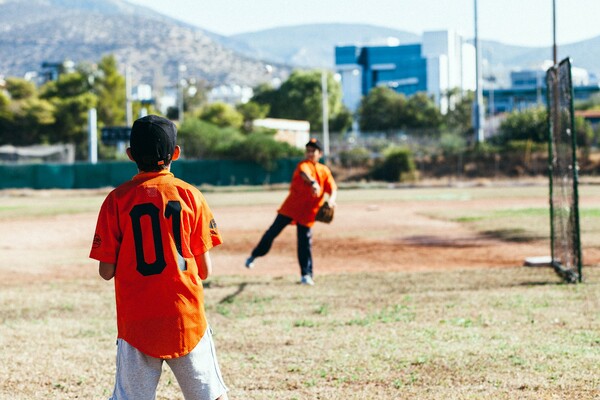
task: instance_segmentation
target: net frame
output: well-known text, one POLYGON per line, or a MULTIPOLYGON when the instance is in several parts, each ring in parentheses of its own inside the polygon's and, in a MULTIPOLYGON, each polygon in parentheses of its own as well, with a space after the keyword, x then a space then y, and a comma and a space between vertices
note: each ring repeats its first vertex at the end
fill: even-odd
POLYGON ((548 70, 546 76, 547 89, 548 120, 549 183, 550 197, 551 265, 560 277, 568 283, 582 282, 582 262, 580 236, 578 197, 578 169, 576 149, 576 133, 574 127, 573 91, 571 69, 571 60, 567 58, 548 70))

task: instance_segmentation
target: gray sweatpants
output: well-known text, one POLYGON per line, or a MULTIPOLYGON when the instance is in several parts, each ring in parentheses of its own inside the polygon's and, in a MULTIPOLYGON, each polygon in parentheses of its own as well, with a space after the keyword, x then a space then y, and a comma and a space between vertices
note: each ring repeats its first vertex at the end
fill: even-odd
POLYGON ((210 326, 208 327, 202 339, 192 352, 182 357, 165 360, 149 356, 141 352, 122 339, 117 339, 117 363, 115 387, 111 400, 154 400, 156 396, 156 390, 161 374, 163 361, 166 361, 173 372, 180 386, 185 400, 215 400, 228 391, 223 381, 217 359, 210 326))

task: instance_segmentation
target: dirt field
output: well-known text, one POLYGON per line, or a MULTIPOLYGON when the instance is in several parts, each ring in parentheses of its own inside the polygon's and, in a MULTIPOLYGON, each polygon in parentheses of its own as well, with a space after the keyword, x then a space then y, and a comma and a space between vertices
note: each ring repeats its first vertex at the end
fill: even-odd
MULTIPOLYGON (((437 214, 501 210, 515 208, 547 208, 546 187, 473 188, 368 190, 341 190, 335 221, 330 225, 318 223, 314 228, 315 275, 342 272, 379 271, 405 271, 520 266, 526 257, 549 255, 549 239, 518 241, 509 241, 480 233, 471 226, 452 219, 431 217, 437 214)), ((95 263, 87 258, 99 206, 107 191, 89 192, 6 192, 0 199, 0 204, 10 215, 1 218, 3 228, 0 232, 0 251, 2 255, 0 282, 7 283, 30 278, 49 279, 82 277, 96 274, 95 263), (45 213, 42 209, 55 207, 63 201, 72 200, 74 195, 81 201, 65 214, 57 215, 50 210, 45 213), (10 211, 11 207, 24 207, 23 215, 10 211)), ((214 212, 225 242, 212 252, 216 274, 252 274, 287 275, 298 273, 295 251, 295 227, 288 227, 276 241, 268 256, 258 259, 254 270, 248 272, 243 266, 244 260, 274 218, 277 207, 286 194, 285 189, 269 192, 208 192, 206 196, 214 212)), ((596 265, 600 260, 598 247, 584 243, 586 265, 596 265)), ((595 188, 593 192, 581 198, 582 206, 599 204, 595 188)))
MULTIPOLYGON (((315 287, 296 285, 299 274, 295 253, 295 229, 289 226, 276 241, 269 256, 258 259, 256 269, 246 270, 242 263, 275 216, 275 211, 287 193, 285 188, 225 188, 204 190, 226 242, 212 251, 215 273, 206 283, 206 311, 214 331, 219 357, 232 399, 265 400, 398 398, 439 399, 499 398, 506 399, 599 399, 600 385, 597 372, 600 339, 598 322, 600 270, 600 184, 581 187, 582 233, 585 285, 565 285, 550 268, 521 268, 525 257, 549 255, 547 187, 542 184, 519 186, 342 189, 333 225, 317 224, 314 229, 315 287)), ((116 327, 113 282, 105 282, 97 275, 97 263, 88 258, 97 212, 108 191, 0 191, 0 344, 4 357, 0 399, 108 399, 114 385, 116 327)), ((165 365, 157 394, 158 400, 183 400, 173 373, 165 365)))

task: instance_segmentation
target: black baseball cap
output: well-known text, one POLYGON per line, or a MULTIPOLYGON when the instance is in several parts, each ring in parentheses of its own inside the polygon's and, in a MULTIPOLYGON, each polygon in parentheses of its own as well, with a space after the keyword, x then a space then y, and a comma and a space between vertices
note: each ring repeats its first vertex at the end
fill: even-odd
POLYGON ((305 147, 313 147, 319 150, 320 151, 322 151, 323 148, 319 140, 315 138, 311 138, 305 147))
POLYGON ((159 166, 170 164, 176 145, 177 129, 174 123, 167 119, 156 115, 148 115, 135 121, 131 129, 130 142, 131 153, 132 157, 141 169, 155 169, 159 166))

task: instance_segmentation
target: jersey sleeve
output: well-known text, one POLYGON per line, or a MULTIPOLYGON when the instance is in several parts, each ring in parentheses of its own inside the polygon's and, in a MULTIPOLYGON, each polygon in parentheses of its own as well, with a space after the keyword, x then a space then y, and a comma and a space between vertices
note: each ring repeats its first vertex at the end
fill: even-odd
MULTIPOLYGON (((301 162, 297 169, 299 175, 302 172, 312 179, 317 179, 316 172, 315 168, 311 168, 308 162, 301 162)), ((302 182, 304 183, 304 179, 302 182)))
POLYGON ((118 222, 118 211, 113 196, 109 194, 103 203, 99 212, 98 218, 93 240, 92 246, 89 257, 102 262, 116 264, 121 242, 121 234, 118 222))
POLYGON ((325 167, 325 171, 326 177, 323 189, 325 193, 331 194, 333 191, 337 190, 337 186, 334 179, 332 174, 329 168, 325 167))
POLYGON ((219 245, 222 243, 222 239, 212 212, 206 201, 201 193, 198 193, 196 200, 196 210, 197 214, 196 223, 191 235, 191 247, 192 253, 196 256, 205 253, 214 247, 219 245))

